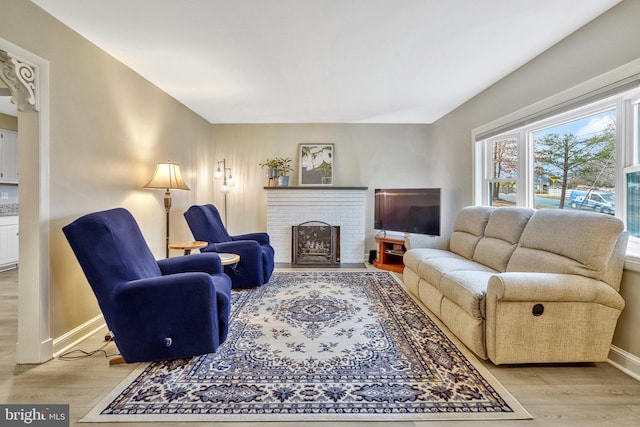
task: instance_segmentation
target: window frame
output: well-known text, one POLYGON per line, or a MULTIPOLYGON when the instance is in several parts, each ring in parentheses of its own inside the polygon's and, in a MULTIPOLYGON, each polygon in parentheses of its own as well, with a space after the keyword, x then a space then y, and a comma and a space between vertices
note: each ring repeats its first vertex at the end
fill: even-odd
MULTIPOLYGON (((624 164, 622 168, 621 187, 625 189, 625 201, 621 216, 627 229, 627 213, 628 213, 626 200, 627 178, 628 174, 633 173, 640 172, 640 137, 639 133, 640 129, 640 93, 636 91, 625 98, 625 129, 621 130, 625 140, 624 148, 625 152, 624 164)), ((640 239, 629 235, 627 250, 627 261, 637 265, 640 272, 640 239)))
POLYGON ((534 157, 535 143, 533 135, 537 132, 556 126, 572 122, 582 118, 614 109, 616 110, 616 182, 615 186, 616 194, 616 216, 620 217, 626 203, 618 203, 618 196, 624 188, 623 184, 626 180, 626 176, 623 176, 622 164, 625 151, 624 142, 624 127, 621 129, 619 124, 625 121, 624 112, 623 94, 618 94, 552 116, 531 122, 518 128, 494 135, 484 139, 475 141, 482 149, 474 151, 484 156, 479 164, 483 167, 480 172, 482 179, 473 182, 482 182, 482 187, 475 190, 475 194, 480 195, 475 204, 490 206, 489 193, 490 182, 513 181, 513 179, 491 179, 492 164, 491 151, 493 141, 504 139, 517 135, 518 143, 518 171, 516 178, 516 185, 518 189, 516 200, 516 206, 529 207, 535 207, 534 157))

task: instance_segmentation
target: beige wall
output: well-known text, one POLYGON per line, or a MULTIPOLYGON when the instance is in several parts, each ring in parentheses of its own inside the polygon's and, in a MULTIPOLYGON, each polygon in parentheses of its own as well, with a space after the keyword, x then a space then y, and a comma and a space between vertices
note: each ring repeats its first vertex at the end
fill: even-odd
MULTIPOLYGON (((637 19, 640 15, 640 1, 626 0, 507 77, 434 123, 430 140, 442 162, 456 168, 459 173, 449 175, 453 187, 459 190, 460 197, 449 208, 453 211, 474 202, 472 188, 472 150, 471 133, 473 129, 485 124, 615 69, 640 58, 640 28, 637 24, 637 19)), ((618 325, 613 343, 625 351, 640 357, 640 342, 637 331, 640 314, 640 274, 626 271, 622 291, 627 305, 618 325)))
MULTIPOLYGON (((61 231, 61 227, 81 215, 92 211, 121 206, 130 210, 139 222, 142 231, 156 256, 163 257, 164 223, 163 192, 140 189, 150 178, 158 161, 172 160, 181 163, 185 178, 190 185, 197 188, 196 156, 210 147, 210 124, 96 47, 27 1, 0 0, 0 37, 48 61, 50 69, 50 118, 49 147, 50 223, 50 301, 51 337, 56 338, 99 314, 95 299, 61 231)), ((191 239, 181 214, 195 197, 195 193, 175 190, 172 229, 174 239, 191 239)), ((21 167, 24 156, 29 167, 38 167, 38 153, 21 153, 21 167)), ((26 197, 21 184, 21 200, 26 197)))
POLYGON ((621 292, 625 299, 626 305, 619 320, 614 339, 614 344, 618 347, 632 354, 640 357, 640 334, 638 331, 640 323, 640 272, 635 271, 625 270, 623 281, 621 285, 621 292))
MULTIPOLYGON (((335 186, 362 186, 370 188, 367 193, 366 244, 367 249, 374 249, 373 230, 373 189, 384 187, 445 187, 445 198, 451 192, 445 175, 437 173, 439 169, 438 158, 434 154, 428 137, 429 125, 324 124, 230 124, 225 125, 213 125, 214 152, 216 160, 226 159, 238 184, 227 196, 229 230, 235 234, 258 230, 266 230, 266 192, 263 188, 267 183, 265 172, 258 166, 268 158, 287 157, 293 159, 294 171, 290 179, 290 185, 297 185, 298 147, 299 143, 334 143, 336 172, 335 186)), ((221 209, 223 205, 223 197, 218 193, 219 183, 215 183, 212 199, 221 209)))
POLYGON ((0 128, 13 131, 17 131, 18 129, 17 117, 13 116, 5 115, 7 114, 0 113, 0 128))

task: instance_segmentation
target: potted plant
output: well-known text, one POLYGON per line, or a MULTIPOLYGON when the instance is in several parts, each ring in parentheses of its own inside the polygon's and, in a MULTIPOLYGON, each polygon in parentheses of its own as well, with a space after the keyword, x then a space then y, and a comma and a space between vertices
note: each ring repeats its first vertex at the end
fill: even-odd
POLYGON ((277 175, 278 161, 277 157, 273 159, 268 159, 264 162, 258 164, 263 168, 267 168, 267 178, 275 178, 277 175))
POLYGON ((276 168, 278 175, 278 185, 284 187, 288 186, 289 178, 288 173, 292 170, 291 165, 291 158, 284 158, 280 157, 275 159, 277 164, 276 168))
POLYGON ((277 158, 271 159, 268 158, 265 162, 261 163, 259 163, 259 166, 264 169, 265 167, 267 170, 267 176, 269 184, 267 185, 271 186, 271 183, 274 182, 274 181, 278 174, 277 167, 278 167, 278 163, 277 158))

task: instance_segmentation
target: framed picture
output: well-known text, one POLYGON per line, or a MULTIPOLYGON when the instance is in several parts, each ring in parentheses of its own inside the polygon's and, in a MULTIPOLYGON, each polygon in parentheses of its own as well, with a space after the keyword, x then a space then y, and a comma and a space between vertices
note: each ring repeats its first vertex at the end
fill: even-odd
POLYGON ((334 163, 335 161, 333 144, 300 144, 299 149, 299 163, 298 174, 300 186, 334 186, 334 163))

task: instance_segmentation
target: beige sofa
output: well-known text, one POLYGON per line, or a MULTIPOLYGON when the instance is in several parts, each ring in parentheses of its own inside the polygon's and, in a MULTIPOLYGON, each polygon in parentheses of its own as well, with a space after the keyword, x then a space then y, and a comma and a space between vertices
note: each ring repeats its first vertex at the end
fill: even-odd
POLYGON ((450 238, 413 235, 406 238, 403 280, 409 291, 415 295, 470 349, 480 357, 496 364, 562 362, 593 362, 606 360, 617 321, 625 302, 618 293, 622 275, 627 238, 622 221, 612 216, 585 211, 547 209, 539 210, 511 207, 494 208, 474 206, 465 208, 458 214, 450 238))

